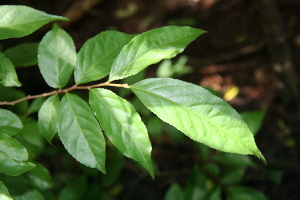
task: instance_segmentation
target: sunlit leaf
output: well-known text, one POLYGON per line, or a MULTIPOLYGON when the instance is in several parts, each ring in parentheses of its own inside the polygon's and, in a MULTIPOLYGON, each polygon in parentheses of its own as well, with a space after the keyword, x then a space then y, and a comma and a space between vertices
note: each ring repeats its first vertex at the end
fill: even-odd
POLYGON ((15 38, 22 37, 30 34, 42 26, 52 21, 59 20, 67 20, 67 18, 48 14, 44 12, 36 10, 30 7, 24 6, 6 5, 2 5, 4 6, 0 6, 0 39, 15 38))
POLYGON ((18 79, 15 69, 11 61, 7 58, 1 53, 0 54, 0 83, 5 86, 9 87, 16 86, 18 87, 22 85, 21 84, 18 79))
POLYGON ((65 86, 69 80, 76 62, 76 51, 73 40, 65 31, 61 29, 56 25, 54 25, 51 31, 48 32, 43 38, 39 45, 38 50, 38 62, 40 70, 44 78, 48 85, 54 88, 61 88, 65 86))
POLYGON ((20 142, 6 134, 2 133, 0 135, 0 173, 4 173, 8 175, 15 176, 19 175, 33 168, 35 165, 29 162, 26 162, 28 158, 28 154, 26 149, 25 148, 20 142))
POLYGON ((246 124, 235 110, 228 105, 225 101, 213 95, 202 87, 189 83, 174 79, 166 78, 154 78, 150 79, 146 79, 130 86, 132 90, 145 105, 160 118, 164 121, 172 125, 194 140, 205 144, 215 149, 227 152, 243 154, 252 154, 265 161, 264 157, 258 149, 254 141, 253 135, 246 124))
POLYGON ((96 168, 105 173, 105 142, 103 134, 98 123, 91 110, 84 100, 73 94, 66 93, 61 101, 60 115, 60 119, 58 129, 58 133, 62 142, 69 153, 77 160, 83 164, 89 167, 96 168))
POLYGON ((110 73, 109 80, 110 81, 122 79, 135 74, 139 72, 149 66, 149 65, 154 64, 164 59, 172 58, 183 51, 187 45, 197 38, 201 34, 205 33, 205 31, 189 27, 171 26, 167 26, 165 27, 159 28, 145 32, 136 36, 126 45, 122 49, 120 53, 114 62, 110 73))
POLYGON ((115 59, 125 44, 127 44, 135 35, 129 35, 121 32, 115 31, 104 31, 90 39, 85 43, 78 53, 78 57, 74 73, 76 83, 80 84, 101 79, 109 74, 112 64, 115 59))
POLYGON ((90 92, 90 104, 105 133, 109 139, 124 155, 133 159, 138 162, 148 170, 152 177, 154 176, 153 168, 151 161, 151 144, 148 137, 147 130, 140 117, 131 104, 125 100, 115 94, 109 90, 103 89, 91 89, 90 92))
POLYGON ((15 114, 8 110, 2 109, 0 109, 0 133, 5 133, 11 136, 12 136, 19 132, 23 127, 23 125, 20 119, 15 114))
POLYGON ((50 144, 53 137, 54 137, 57 132, 57 127, 59 119, 59 115, 60 101, 58 96, 56 95, 50 97, 44 102, 38 114, 38 123, 39 129, 43 137, 44 137, 50 144))
POLYGON ((9 58, 15 67, 26 67, 30 66, 37 65, 38 61, 37 62, 38 47, 39 43, 35 42, 31 42, 33 43, 26 43, 20 44, 5 50, 3 53, 7 58, 9 58))

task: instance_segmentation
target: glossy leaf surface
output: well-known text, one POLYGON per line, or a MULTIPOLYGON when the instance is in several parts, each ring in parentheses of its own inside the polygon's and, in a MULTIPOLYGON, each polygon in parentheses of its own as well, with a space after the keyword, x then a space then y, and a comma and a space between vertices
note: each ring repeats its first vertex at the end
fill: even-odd
POLYGON ((17 86, 17 87, 21 86, 21 84, 18 79, 15 69, 11 61, 7 58, 1 53, 0 54, 0 84, 1 84, 8 87, 17 86))
POLYGON ((222 151, 243 154, 252 154, 265 161, 265 160, 261 153, 258 149, 254 141, 253 135, 237 112, 221 99, 213 95, 202 87, 189 83, 174 79, 166 78, 154 78, 150 79, 146 79, 130 86, 132 90, 145 105, 148 108, 160 118, 164 121, 172 125, 192 139, 205 144, 211 147, 222 151))
POLYGON ((103 134, 98 123, 91 110, 84 100, 77 96, 76 95, 67 93, 64 96, 61 101, 60 115, 60 119, 58 129, 58 133, 62 142, 69 153, 77 160, 83 164, 92 168, 96 168, 105 173, 105 142, 103 134))
POLYGON ((164 59, 172 58, 184 50, 187 45, 194 40, 205 31, 189 27, 169 26, 155 29, 143 33, 136 36, 126 45, 122 49, 120 53, 114 62, 110 73, 109 80, 110 81, 122 79, 135 74, 139 72, 147 67, 152 64, 154 64, 164 59))
POLYGON ((36 10, 30 7, 25 6, 5 5, 0 7, 0 39, 15 38, 22 37, 30 34, 42 26, 52 21, 59 20, 67 20, 67 18, 48 14, 44 12, 36 10))
POLYGON ((0 133, 5 133, 11 136, 12 136, 19 132, 23 127, 23 125, 20 119, 15 114, 8 110, 2 109, 0 109, 0 133))
POLYGON ((104 89, 91 89, 90 92, 90 98, 89 102, 99 121, 105 133, 109 139, 124 155, 133 159, 138 162, 148 170, 152 177, 154 176, 151 160, 151 144, 148 137, 147 130, 140 117, 131 104, 125 100, 108 90, 104 89))
POLYGON ((65 31, 61 29, 56 25, 54 25, 51 31, 48 32, 43 38, 39 45, 38 50, 38 61, 40 70, 44 78, 48 85, 54 88, 61 88, 65 86, 69 80, 76 62, 76 50, 72 39, 65 31))
POLYGON ((28 158, 28 154, 26 149, 25 148, 20 142, 6 134, 2 133, 0 135, 0 173, 4 173, 8 175, 15 176, 19 175, 33 168, 35 165, 29 162, 25 162, 28 158))
POLYGON ((57 125, 59 121, 59 115, 60 101, 58 96, 54 94, 54 96, 49 97, 43 104, 38 114, 38 123, 39 129, 43 137, 44 137, 50 144, 53 137, 54 137, 57 132, 57 125))
POLYGON ((101 79, 109 74, 112 64, 124 45, 128 43, 135 35, 129 35, 121 32, 115 31, 104 31, 90 39, 85 43, 78 53, 78 57, 74 73, 76 83, 80 84, 101 79))

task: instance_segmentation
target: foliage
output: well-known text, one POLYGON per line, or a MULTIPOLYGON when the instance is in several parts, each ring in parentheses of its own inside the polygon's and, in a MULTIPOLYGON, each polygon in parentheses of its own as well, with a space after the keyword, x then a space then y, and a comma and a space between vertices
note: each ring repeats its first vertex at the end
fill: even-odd
MULTIPOLYGON (((24 46, 14 47, 0 54, 0 61, 1 105, 8 106, 0 110, 0 173, 0 183, 1 195, 8 200, 12 196, 16 199, 45 199, 40 191, 45 195, 47 191, 53 184, 49 171, 42 165, 33 161, 40 155, 44 153, 45 144, 42 137, 51 143, 58 133, 59 138, 70 155, 83 165, 97 169, 104 173, 113 169, 111 176, 113 181, 117 178, 121 168, 112 163, 122 166, 121 154, 136 161, 148 171, 153 178, 155 174, 151 159, 151 145, 146 127, 139 114, 131 103, 110 90, 101 88, 105 86, 120 87, 133 92, 145 106, 162 120, 173 126, 195 141, 225 152, 254 155, 265 162, 264 157, 258 149, 254 141, 253 135, 240 115, 224 101, 220 98, 215 96, 202 87, 172 78, 155 78, 145 79, 132 84, 124 83, 111 83, 137 74, 149 66, 162 60, 174 57, 183 51, 187 45, 206 31, 189 27, 169 26, 159 28, 136 35, 130 35, 116 31, 105 31, 88 40, 76 54, 73 38, 56 24, 52 29, 47 33, 39 44, 23 44, 38 52, 38 65, 42 76, 45 81, 54 91, 38 95, 28 96, 18 90, 11 88, 21 86, 13 64, 24 67, 36 64, 36 59, 32 56, 22 64, 14 57, 24 50, 24 46), (74 90, 85 90, 89 92, 88 98, 75 94, 74 90), (107 81, 91 85, 81 85, 108 77, 107 81), (73 70, 75 82, 74 86, 66 87, 71 81, 73 70), (34 113, 38 113, 38 122, 30 115, 34 113), (12 187, 18 177, 19 187, 12 187), (9 106, 17 104, 17 109, 9 106), (29 99, 34 99, 29 106, 29 99), (104 167, 112 164, 112 168, 104 167), (112 155, 106 149, 111 149, 112 155)), ((0 21, 0 39, 22 37, 30 34, 45 24, 55 20, 66 20, 66 18, 47 14, 25 6, 0 6, 0 13, 2 17, 0 21)), ((90 195, 106 196, 97 189, 81 187, 87 185, 87 176, 80 176, 59 193, 58 199, 81 199, 88 189, 90 195)), ((194 191, 194 178, 185 196, 197 192, 202 196, 202 191, 194 191)), ((179 186, 174 185, 169 195, 180 193, 179 186)), ((235 189, 239 191, 249 190, 246 188, 228 188, 228 193, 234 193, 235 189)), ((222 181, 229 184, 233 181, 224 177, 222 181)), ((200 172, 195 171, 193 176, 202 176, 200 172)), ((55 199, 52 193, 46 198, 55 199)), ((220 188, 216 188, 215 193, 220 194, 220 188)), ((85 196, 87 200, 93 196, 85 196)))

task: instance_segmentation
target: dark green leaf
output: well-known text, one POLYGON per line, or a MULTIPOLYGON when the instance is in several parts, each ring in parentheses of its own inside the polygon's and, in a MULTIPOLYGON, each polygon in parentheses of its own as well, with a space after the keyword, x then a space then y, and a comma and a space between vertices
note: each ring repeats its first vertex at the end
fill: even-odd
POLYGON ((152 177, 154 176, 153 168, 151 161, 151 144, 147 132, 147 130, 139 115, 138 114, 130 103, 118 96, 109 90, 103 89, 91 89, 90 92, 90 104, 105 133, 111 142, 119 149, 122 154, 135 160, 138 162, 148 170, 152 177))
POLYGON ((15 114, 8 110, 2 109, 0 109, 0 133, 5 133, 11 136, 12 136, 18 133, 23 127, 23 125, 21 121, 15 114))
MULTIPOLYGON (((1 85, 0 86, 0 101, 12 101, 20 99, 26 97, 26 95, 23 91, 13 88, 9 87, 5 87, 1 85)), ((12 106, 6 106, 6 108, 12 111, 17 114, 23 115, 26 114, 26 113, 28 109, 28 101, 24 101, 12 106)))
POLYGON ((259 130, 261 126, 266 112, 264 111, 251 111, 247 112, 241 113, 241 116, 243 119, 247 124, 251 132, 255 135, 256 135, 259 130))
POLYGON ((250 158, 249 156, 245 155, 236 154, 226 153, 218 153, 214 158, 214 160, 221 164, 234 167, 243 167, 250 166, 255 167, 256 165, 250 158))
POLYGON ((206 195, 205 186, 205 182, 206 178, 204 174, 200 171, 199 166, 195 165, 194 165, 191 173, 188 180, 184 193, 185 200, 195 200, 204 199, 205 195, 206 195))
POLYGON ((220 178, 222 183, 225 185, 232 185, 237 183, 241 181, 244 176, 245 172, 245 169, 241 168, 230 168, 224 172, 223 173, 220 178))
POLYGON ((8 189, 6 187, 3 183, 3 182, 0 181, 0 194, 1 200, 13 200, 9 193, 8 189))
POLYGON ((58 96, 56 95, 50 97, 44 102, 38 114, 38 123, 39 129, 43 137, 50 143, 53 138, 57 132, 57 127, 59 120, 59 115, 60 101, 58 96))
POLYGON ((35 113, 37 113, 40 109, 43 104, 47 98, 48 97, 42 97, 40 98, 34 99, 30 105, 27 111, 28 114, 35 113))
POLYGON ((14 200, 45 200, 45 199, 41 193, 37 190, 30 190, 25 193, 21 195, 15 196, 14 195, 14 200))
POLYGON ((25 67, 37 65, 38 61, 37 62, 38 47, 39 43, 33 42, 31 43, 25 43, 15 46, 4 51, 3 54, 8 58, 9 58, 15 67, 25 67))
POLYGON ((56 25, 54 25, 51 31, 46 34, 40 43, 38 49, 38 61, 40 70, 44 78, 48 85, 54 88, 61 88, 65 86, 69 80, 76 62, 76 50, 72 39, 65 31, 61 29, 56 25))
POLYGON ((96 168, 105 173, 105 142, 103 134, 98 123, 89 107, 84 100, 75 95, 67 93, 63 97, 61 102, 60 115, 60 119, 58 129, 58 133, 60 137, 62 142, 69 153, 77 160, 83 164, 92 168, 96 168))
POLYGON ((80 84, 101 79, 109 74, 112 64, 124 45, 128 43, 134 36, 123 33, 115 31, 105 31, 90 39, 85 43, 78 53, 78 57, 74 73, 76 83, 80 84))
POLYGON ((33 168, 35 165, 29 162, 24 162, 28 160, 28 155, 27 151, 23 145, 15 139, 10 137, 9 135, 2 133, 0 135, 0 173, 4 173, 8 175, 14 176, 19 175, 33 168))
POLYGON ((50 189, 52 187, 53 183, 49 172, 45 167, 40 164, 36 164, 36 166, 35 168, 31 170, 26 174, 28 178, 33 185, 40 190, 50 189))
POLYGON ((230 200, 268 200, 268 199, 264 194, 259 191, 249 187, 233 186, 227 188, 227 194, 228 192, 227 199, 230 200))
MULTIPOLYGON (((7 58, 1 53, 0 54, 0 83, 5 86, 9 87, 16 86, 18 87, 22 85, 21 84, 18 79, 15 69, 11 61, 7 58)), ((1 9, 1 5, 0 7, 1 9)))
POLYGON ((164 200, 184 200, 184 195, 182 190, 179 184, 175 183, 176 184, 172 184, 167 191, 164 197, 164 200))
POLYGON ((115 80, 122 79, 135 74, 141 71, 150 65, 158 62, 164 59, 172 58, 183 51, 186 46, 194 40, 200 35, 206 31, 189 27, 170 26, 168 27, 164 27, 145 32, 136 36, 126 45, 122 49, 120 53, 114 62, 110 73, 109 80, 110 82, 115 80))
POLYGON ((61 192, 58 197, 58 200, 79 200, 84 199, 84 194, 87 188, 87 177, 85 176, 80 176, 80 177, 73 181, 68 184, 61 192))
POLYGON ((58 16, 52 15, 47 14, 41 11, 36 10, 30 7, 25 6, 5 5, 0 7, 0 39, 15 38, 22 37, 30 34, 42 26, 52 21, 59 20, 67 20, 67 18, 58 16))
POLYGON ((130 86, 132 90, 145 105, 148 108, 160 118, 164 121, 172 125, 194 140, 205 144, 211 147, 222 151, 243 154, 252 154, 265 161, 264 157, 258 149, 254 141, 253 135, 246 124, 235 110, 228 105, 225 101, 213 95, 202 87, 189 83, 174 79, 166 78, 153 78, 151 79, 146 79, 130 86))

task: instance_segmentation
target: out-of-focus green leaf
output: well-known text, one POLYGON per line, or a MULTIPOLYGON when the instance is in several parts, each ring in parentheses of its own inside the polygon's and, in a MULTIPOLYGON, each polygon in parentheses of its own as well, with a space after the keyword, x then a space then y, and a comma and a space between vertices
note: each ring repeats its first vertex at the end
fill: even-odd
POLYGON ((35 165, 29 162, 25 162, 28 158, 28 154, 26 149, 25 148, 20 142, 6 134, 2 133, 0 135, 0 173, 3 173, 8 175, 15 176, 19 175, 33 168, 35 165))
POLYGON ((105 142, 104 137, 99 125, 90 108, 83 99, 73 94, 66 93, 61 101, 60 115, 60 119, 58 127, 58 133, 62 142, 69 153, 77 160, 88 167, 95 168, 105 173, 105 142))
POLYGON ((61 29, 55 24, 52 29, 52 30, 47 33, 43 38, 39 45, 38 50, 38 61, 40 70, 43 77, 49 86, 56 88, 61 88, 65 86, 69 80, 76 62, 76 50, 72 38, 65 31, 61 29))
POLYGON ((229 169, 222 173, 220 179, 221 177, 221 182, 225 185, 232 185, 237 183, 241 181, 244 176, 245 170, 246 169, 240 168, 229 168, 229 169))
POLYGON ((30 34, 44 25, 52 21, 59 20, 67 20, 67 18, 48 14, 44 12, 36 10, 30 7, 24 6, 6 5, 2 5, 0 8, 0 39, 15 38, 22 37, 30 34))
POLYGON ((7 58, 9 58, 15 67, 25 67, 37 65, 38 61, 37 62, 38 47, 39 43, 35 42, 31 42, 33 43, 26 43, 20 44, 5 50, 3 53, 7 58))
MULTIPOLYGON (((1 85, 0 86, 0 101, 12 101, 20 99, 25 97, 27 95, 22 91, 18 90, 14 88, 9 87, 5 87, 1 85)), ((24 101, 12 106, 6 106, 6 108, 12 111, 17 114, 23 115, 27 112, 28 108, 28 101, 24 101)))
POLYGON ((246 155, 235 154, 227 153, 222 153, 222 152, 214 156, 214 160, 221 164, 234 167, 245 167, 247 166, 256 167, 256 164, 252 161, 250 157, 246 155))
POLYGON ((13 196, 14 200, 45 200, 44 196, 37 190, 30 190, 25 193, 21 195, 15 196, 13 196))
POLYGON ((227 187, 226 192, 227 190, 227 195, 226 195, 228 200, 268 200, 268 199, 264 194, 259 191, 252 188, 247 187, 235 186, 230 186, 232 187, 227 187))
POLYGON ((5 133, 11 136, 12 136, 18 133, 23 127, 23 125, 20 119, 15 114, 8 110, 2 109, 0 109, 0 134, 3 133, 5 133))
POLYGON ((167 191, 164 197, 164 200, 184 200, 184 195, 182 190, 179 184, 177 183, 173 184, 172 184, 167 191))
POLYGON ((38 114, 38 123, 39 129, 43 137, 44 137, 50 144, 53 137, 54 137, 58 130, 57 126, 59 121, 59 115, 60 101, 58 96, 56 95, 50 97, 44 102, 38 114))
POLYGON ((265 159, 255 144, 253 136, 247 125, 233 108, 223 100, 213 95, 202 87, 193 84, 170 78, 153 78, 151 79, 146 79, 130 86, 130 88, 146 106, 162 120, 172 125, 192 139, 207 145, 218 150, 235 153, 244 154, 251 154, 256 156, 265 162, 265 159))
POLYGON ((48 97, 42 97, 40 98, 34 99, 30 105, 27 111, 28 114, 35 113, 37 113, 40 109, 43 104, 47 98, 48 97))
POLYGON ((115 31, 105 31, 89 39, 83 46, 78 53, 78 57, 74 73, 76 83, 80 84, 101 79, 109 74, 112 65, 115 59, 125 44, 127 44, 135 35, 129 35, 121 32, 115 31))
POLYGON ((111 142, 119 149, 122 154, 135 160, 138 162, 148 170, 152 177, 154 177, 153 167, 151 161, 151 144, 147 132, 146 128, 140 117, 131 104, 127 101, 118 96, 109 90, 99 88, 90 90, 90 104, 105 133, 111 142))
POLYGON ((243 119, 247 124, 251 132, 255 135, 256 135, 259 130, 260 129, 266 112, 264 111, 251 111, 247 112, 241 113, 241 116, 243 119))
POLYGON ((122 79, 135 74, 141 71, 150 65, 158 62, 164 59, 168 59, 173 57, 182 52, 185 48, 185 47, 199 36, 206 32, 202 30, 189 27, 173 26, 167 26, 165 27, 159 28, 145 32, 136 36, 126 45, 122 49, 120 53, 113 63, 109 78, 109 82, 116 80, 122 79))
POLYGON ((31 170, 26 174, 28 178, 33 185, 40 190, 50 189, 53 185, 52 179, 49 172, 45 167, 40 164, 36 164, 36 166, 35 168, 31 170))
MULTIPOLYGON (((0 54, 0 83, 5 86, 10 87, 14 86, 18 87, 22 85, 21 84, 18 79, 15 69, 11 61, 7 58, 1 53, 0 54)), ((0 7, 1 9, 1 5, 0 7)))
POLYGON ((6 187, 3 183, 3 182, 0 181, 0 199, 3 200, 13 200, 9 193, 8 189, 6 187))
POLYGON ((206 195, 205 186, 205 182, 206 178, 204 174, 199 170, 199 166, 195 165, 194 165, 191 173, 188 180, 187 184, 185 188, 184 193, 185 200, 195 200, 204 199, 205 195, 206 195))
POLYGON ((222 200, 222 192, 220 187, 217 187, 213 189, 208 195, 207 200, 222 200))
POLYGON ((73 181, 68 184, 61 192, 58 196, 58 200, 80 200, 84 199, 84 194, 87 188, 87 177, 85 176, 80 176, 80 177, 73 181))

